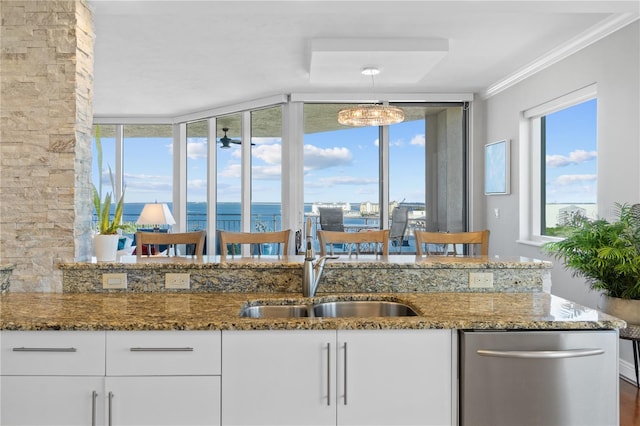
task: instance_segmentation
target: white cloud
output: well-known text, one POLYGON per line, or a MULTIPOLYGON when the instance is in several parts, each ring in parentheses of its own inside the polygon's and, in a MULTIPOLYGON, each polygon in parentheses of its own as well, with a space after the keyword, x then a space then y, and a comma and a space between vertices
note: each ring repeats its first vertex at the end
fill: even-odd
POLYGON ((269 145, 256 145, 252 150, 252 154, 257 158, 267 163, 268 164, 277 165, 281 164, 281 144, 271 144, 269 145))
POLYGON ((241 176, 241 165, 238 163, 233 163, 235 164, 230 164, 220 171, 219 174, 220 177, 233 178, 240 178, 241 176))
POLYGON ((207 144, 204 142, 187 142, 187 157, 191 159, 207 159, 207 144))
POLYGON ((281 167, 278 163, 278 165, 260 166, 252 166, 252 178, 262 180, 277 180, 281 178, 281 167))
POLYGON ((581 175, 575 174, 577 175, 561 175, 557 177, 554 181, 556 185, 564 186, 578 184, 595 182, 597 179, 597 175, 593 174, 579 174, 581 175))
POLYGON ((572 152, 567 156, 559 155, 546 155, 546 165, 549 167, 564 167, 570 165, 574 165, 589 161, 597 158, 597 152, 595 151, 576 150, 572 152))
POLYGON ((304 145, 304 161, 306 170, 312 170, 323 169, 345 165, 349 165, 352 161, 352 155, 349 149, 344 147, 327 148, 325 149, 317 147, 313 145, 304 145))
POLYGON ((273 145, 277 144, 280 145, 281 143, 281 138, 277 137, 253 137, 251 141, 255 144, 258 145, 273 145))
POLYGON ((424 146, 426 141, 425 136, 424 134, 418 134, 413 137, 410 142, 411 145, 424 146))
POLYGON ((187 187, 190 189, 206 189, 207 187, 207 181, 204 179, 192 179, 187 181, 187 187))

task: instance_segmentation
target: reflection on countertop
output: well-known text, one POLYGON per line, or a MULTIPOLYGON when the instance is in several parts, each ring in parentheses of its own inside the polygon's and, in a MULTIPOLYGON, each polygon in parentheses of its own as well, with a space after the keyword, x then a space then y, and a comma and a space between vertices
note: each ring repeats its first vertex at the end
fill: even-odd
POLYGON ((310 298, 288 293, 221 293, 93 293, 64 294, 54 293, 11 293, 0 296, 0 329, 11 330, 232 330, 281 329, 420 329, 424 328, 459 329, 613 329, 625 327, 625 322, 594 310, 546 293, 369 293, 328 294, 310 298), (419 315, 410 317, 338 318, 291 318, 269 319, 240 318, 239 313, 244 305, 259 303, 297 304, 347 299, 345 300, 385 300, 402 302, 412 307, 419 315))

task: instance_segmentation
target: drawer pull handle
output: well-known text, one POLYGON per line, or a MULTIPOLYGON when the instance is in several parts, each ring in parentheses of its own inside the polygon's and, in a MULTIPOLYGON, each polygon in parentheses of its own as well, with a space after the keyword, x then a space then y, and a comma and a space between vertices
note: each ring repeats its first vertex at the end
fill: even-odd
POLYGON ((130 350, 132 352, 193 352, 195 348, 189 347, 131 347, 130 350))
POLYGON ((58 348, 38 347, 15 347, 11 349, 15 352, 77 352, 77 349, 73 347, 63 348, 58 348))

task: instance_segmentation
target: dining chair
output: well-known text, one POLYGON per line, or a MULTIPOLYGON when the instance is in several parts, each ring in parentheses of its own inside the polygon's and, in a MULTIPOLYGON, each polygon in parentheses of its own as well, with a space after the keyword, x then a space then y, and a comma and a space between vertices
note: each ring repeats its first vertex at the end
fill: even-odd
MULTIPOLYGON (((288 254, 288 247, 291 230, 287 230, 271 232, 258 232, 254 233, 250 232, 239 232, 219 231, 220 254, 222 258, 227 256, 227 244, 246 244, 257 245, 258 256, 262 254, 262 244, 271 243, 278 243, 278 256, 281 252, 284 255, 288 254), (279 251, 282 246, 282 252, 279 251)), ((234 249, 230 254, 234 255, 234 249)))
POLYGON ((320 255, 323 256, 327 255, 326 245, 330 246, 329 254, 334 255, 334 244, 346 244, 349 248, 349 255, 351 245, 356 245, 356 254, 360 254, 360 244, 374 244, 375 249, 373 250, 375 254, 379 254, 378 245, 381 245, 381 254, 388 257, 389 251, 389 230, 382 230, 354 232, 340 232, 334 231, 318 230, 317 232, 320 248, 320 255))
POLYGON ((343 220, 344 218, 344 213, 342 208, 335 208, 321 207, 319 209, 318 207, 320 226, 321 231, 322 230, 328 231, 345 232, 343 220))
POLYGON ((432 232, 415 230, 414 233, 416 244, 416 256, 422 256, 423 252, 423 243, 426 247, 426 254, 442 254, 446 255, 449 254, 458 255, 457 245, 480 245, 480 255, 488 255, 489 235, 489 230, 453 233, 432 232), (429 246, 434 245, 444 246, 443 249, 433 253, 429 246), (449 245, 452 245, 452 251, 449 251, 449 245))
MULTIPOLYGON (((174 253, 177 254, 176 244, 194 245, 193 255, 200 257, 203 255, 206 232, 205 230, 191 232, 175 233, 145 232, 140 231, 136 232, 136 257, 140 258, 144 256, 143 251, 143 246, 148 246, 167 245, 167 257, 170 253, 171 246, 174 246, 174 253)), ((146 256, 153 252, 150 247, 146 251, 146 256)))
POLYGON ((400 206, 392 209, 391 223, 389 231, 389 238, 394 246, 399 246, 399 252, 401 253, 408 222, 409 207, 404 206, 400 206))

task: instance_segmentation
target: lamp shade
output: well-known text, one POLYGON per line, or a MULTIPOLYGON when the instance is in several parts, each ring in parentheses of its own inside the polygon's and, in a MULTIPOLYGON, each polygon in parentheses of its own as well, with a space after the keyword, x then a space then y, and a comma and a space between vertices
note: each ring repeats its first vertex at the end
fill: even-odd
POLYGON ((145 205, 136 223, 142 225, 173 225, 176 223, 166 203, 150 203, 145 205))

